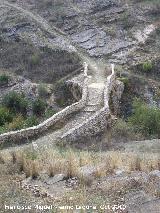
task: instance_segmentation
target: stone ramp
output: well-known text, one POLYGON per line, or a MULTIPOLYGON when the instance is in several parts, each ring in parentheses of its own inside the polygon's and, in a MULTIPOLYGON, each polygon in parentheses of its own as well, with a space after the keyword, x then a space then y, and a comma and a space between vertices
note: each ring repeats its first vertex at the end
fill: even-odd
POLYGON ((99 110, 103 107, 104 103, 103 97, 103 93, 105 85, 104 83, 90 83, 92 84, 88 85, 88 99, 86 105, 86 106, 83 111, 86 112, 95 112, 99 110))
POLYGON ((87 119, 91 117, 94 113, 95 112, 85 112, 81 111, 83 112, 80 111, 80 112, 73 115, 71 117, 67 122, 65 126, 61 129, 61 131, 63 134, 69 130, 76 127, 77 126, 81 124, 87 119))
POLYGON ((114 89, 116 84, 116 79, 114 69, 114 65, 112 68, 112 74, 107 77, 107 80, 105 84, 101 82, 97 83, 97 82, 89 84, 88 87, 88 94, 85 108, 83 109, 82 110, 84 113, 88 106, 91 109, 90 112, 93 111, 94 113, 87 120, 87 118, 81 123, 73 128, 70 129, 61 136, 61 139, 67 142, 70 141, 71 142, 81 139, 81 138, 90 137, 97 134, 98 133, 103 131, 110 125, 112 118, 109 106, 109 102, 111 97, 111 93, 114 89), (99 105, 95 112, 95 108, 91 108, 92 107, 96 107, 99 105))
POLYGON ((82 123, 87 119, 93 115, 95 113, 91 112, 89 112, 83 113, 85 112, 81 112, 74 114, 68 118, 65 124, 62 128, 51 133, 49 133, 34 141, 33 144, 36 144, 40 150, 41 148, 43 149, 45 145, 45 148, 52 148, 55 144, 55 143, 59 142, 59 141, 64 134, 69 130, 74 128, 82 123))

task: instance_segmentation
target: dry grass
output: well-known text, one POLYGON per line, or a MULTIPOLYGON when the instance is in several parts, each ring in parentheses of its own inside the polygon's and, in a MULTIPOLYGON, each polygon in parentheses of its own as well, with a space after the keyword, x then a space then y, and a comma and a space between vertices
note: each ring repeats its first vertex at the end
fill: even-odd
MULTIPOLYGON (((101 181, 98 189, 95 178, 100 178, 112 174, 114 174, 114 170, 119 169, 123 169, 129 172, 137 170, 149 172, 150 170, 160 169, 160 156, 156 155, 148 154, 138 154, 113 151, 108 152, 96 153, 85 151, 78 152, 70 149, 65 151, 59 150, 55 148, 36 153, 32 150, 17 151, 13 152, 4 151, 0 152, 0 159, 2 159, 3 167, 5 167, 5 164, 15 171, 18 171, 20 175, 22 171, 24 172, 26 177, 37 178, 40 174, 45 172, 51 177, 57 174, 65 174, 66 178, 76 176, 79 180, 79 185, 76 189, 76 187, 72 190, 62 192, 61 198, 58 197, 57 201, 57 205, 63 206, 64 205, 71 206, 76 205, 85 206, 89 204, 92 205, 101 205, 105 201, 109 199, 116 199, 116 193, 119 192, 123 194, 133 188, 138 189, 140 184, 146 184, 139 182, 124 179, 124 180, 117 181, 117 179, 110 179, 104 178, 105 181, 97 180, 101 181), (84 176, 79 172, 81 167, 87 165, 89 165, 95 168, 94 176, 84 176), (108 198, 108 194, 110 194, 113 196, 108 198)), ((145 185, 142 185, 146 192, 155 196, 159 197, 159 192, 157 189, 156 181, 152 178, 151 181, 145 185)), ((13 173, 12 177, 17 176, 17 174, 13 173)))
POLYGON ((118 169, 122 169, 128 172, 135 171, 142 171, 149 172, 153 170, 160 169, 160 158, 158 155, 146 154, 138 154, 113 151, 101 153, 95 153, 84 151, 78 152, 71 150, 67 150, 63 152, 57 149, 45 151, 41 153, 36 153, 31 150, 13 152, 9 153, 0 153, 0 162, 2 163, 9 162, 16 165, 20 173, 22 170, 26 175, 28 177, 36 178, 41 172, 45 172, 51 177, 57 174, 63 173, 67 177, 77 177, 87 183, 91 181, 90 179, 85 179, 80 172, 80 167, 87 165, 93 166, 96 168, 94 173, 94 177, 99 178, 114 173, 114 170, 118 169))
POLYGON ((38 177, 40 173, 40 166, 39 162, 38 162, 34 160, 33 161, 31 160, 24 160, 24 162, 23 169, 26 175, 26 177, 32 177, 33 179, 38 177))

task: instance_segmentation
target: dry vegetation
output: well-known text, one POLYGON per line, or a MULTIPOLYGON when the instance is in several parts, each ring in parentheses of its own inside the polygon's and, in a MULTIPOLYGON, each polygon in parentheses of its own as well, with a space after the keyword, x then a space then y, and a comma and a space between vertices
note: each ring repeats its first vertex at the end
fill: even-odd
MULTIPOLYGON (((151 170, 160 170, 160 156, 157 154, 145 154, 139 153, 114 151, 102 152, 80 151, 69 149, 59 149, 55 147, 53 149, 47 150, 35 150, 32 148, 26 148, 23 150, 18 150, 14 151, 4 150, 0 152, 0 183, 2 186, 0 189, 0 208, 4 208, 4 204, 8 202, 29 205, 31 202, 34 206, 37 202, 47 205, 68 206, 82 205, 81 206, 89 205, 93 206, 94 205, 100 206, 104 203, 110 203, 115 204, 121 202, 120 199, 124 197, 128 193, 137 192, 143 188, 148 195, 159 197, 159 191, 156 184, 159 183, 152 179, 148 182, 144 184, 143 179, 138 180, 131 178, 133 173, 140 174, 143 170, 147 175, 151 170), (29 180, 29 184, 33 186, 41 181, 43 185, 46 180, 52 180, 56 174, 64 174, 65 179, 58 185, 54 184, 47 187, 52 188, 53 192, 52 198, 48 197, 44 198, 35 196, 30 190, 24 191, 26 189, 20 190, 16 183, 25 182, 29 180), (76 187, 72 186, 67 191, 67 188, 63 189, 64 182, 66 183, 76 177, 78 181, 76 187), (82 172, 82 168, 86 167, 90 168, 94 168, 94 172, 90 175, 86 175, 82 172), (125 176, 114 178, 115 172, 121 170, 125 171, 125 176), (53 194, 58 189, 58 195, 53 194), (13 190, 15 195, 13 198, 13 190)), ((48 189, 41 188, 43 193, 43 190, 47 191, 48 189)), ((63 212, 75 212, 71 210, 63 212)), ((82 212, 86 212, 84 209, 82 212)), ((103 210, 98 212, 104 212, 103 210)))
POLYGON ((113 173, 117 169, 123 169, 128 172, 135 171, 140 171, 149 172, 153 170, 160 170, 160 156, 157 154, 140 154, 112 151, 104 153, 96 153, 84 151, 79 152, 71 150, 63 151, 57 150, 59 149, 54 150, 50 150, 42 152, 37 152, 33 150, 29 149, 25 151, 5 152, 0 152, 0 162, 4 164, 5 162, 9 165, 15 165, 16 171, 25 173, 26 177, 30 177, 35 178, 41 174, 39 173, 46 172, 52 178, 55 174, 59 174, 61 173, 65 174, 66 178, 73 177, 77 177, 82 180, 82 174, 79 169, 86 165, 92 166, 97 169, 95 169, 95 177, 100 177, 109 175, 113 173))

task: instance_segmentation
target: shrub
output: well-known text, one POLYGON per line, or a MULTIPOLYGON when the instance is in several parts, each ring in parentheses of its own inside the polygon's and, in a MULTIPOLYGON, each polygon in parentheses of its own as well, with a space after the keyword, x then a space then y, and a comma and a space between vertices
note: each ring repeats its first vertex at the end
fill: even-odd
POLYGON ((126 13, 123 13, 121 19, 123 26, 124 29, 128 29, 133 27, 135 23, 134 20, 128 12, 124 12, 126 13))
POLYGON ((46 110, 45 114, 44 118, 45 116, 45 119, 52 117, 56 112, 56 111, 52 109, 47 109, 49 110, 46 110))
POLYGON ((123 139, 132 140, 136 140, 142 137, 138 132, 136 133, 133 127, 133 125, 127 122, 122 119, 118 119, 115 125, 113 126, 112 131, 112 135, 115 139, 122 140, 120 139, 125 140, 123 139))
POLYGON ((125 86, 128 86, 129 82, 129 79, 126 77, 121 77, 116 79, 124 83, 125 86))
POLYGON ((153 66, 151 62, 147 61, 148 62, 144 62, 142 65, 142 68, 144 72, 150 72, 153 68, 153 66))
POLYGON ((156 136, 160 137, 160 109, 156 107, 149 107, 143 102, 139 100, 134 100, 133 107, 134 111, 132 116, 129 118, 129 122, 134 126, 136 130, 140 130, 144 135, 148 136, 156 136))
POLYGON ((56 103, 57 103, 59 107, 62 107, 67 106, 71 104, 73 100, 73 96, 69 88, 64 81, 63 82, 62 80, 58 82, 55 86, 55 91, 54 91, 56 103))
POLYGON ((44 114, 45 110, 47 105, 46 102, 39 98, 37 98, 33 103, 33 113, 38 116, 40 116, 44 114))
POLYGON ((0 127, 0 134, 1 134, 8 131, 13 131, 22 129, 30 127, 37 125, 38 125, 38 121, 36 117, 34 116, 32 116, 28 118, 25 121, 25 118, 20 114, 18 115, 16 115, 12 120, 10 123, 4 123, 5 125, 0 127))
POLYGON ((22 115, 17 115, 19 116, 14 117, 11 123, 10 123, 6 125, 6 129, 9 131, 19 130, 23 128, 24 124, 24 119, 22 115))
POLYGON ((12 116, 12 115, 9 110, 3 107, 0 107, 0 126, 3 126, 5 123, 10 122, 11 122, 13 117, 12 116))
POLYGON ((8 93, 8 94, 3 97, 2 102, 3 106, 4 106, 14 113, 20 113, 24 115, 27 113, 28 103, 27 99, 22 94, 18 94, 18 93, 13 91, 13 92, 8 93))
POLYGON ((7 74, 4 74, 0 75, 0 86, 7 85, 9 81, 9 76, 5 75, 7 74))
POLYGON ((48 93, 47 89, 44 85, 40 85, 38 88, 38 93, 40 98, 47 98, 48 97, 48 93))
POLYGON ((38 123, 39 123, 37 118, 34 116, 30 116, 32 117, 28 117, 24 122, 24 128, 30 127, 38 125, 38 123))
POLYGON ((0 134, 2 134, 6 132, 6 130, 5 126, 0 126, 0 134))
POLYGON ((62 98, 57 98, 56 101, 59 107, 64 107, 66 104, 64 99, 62 98))

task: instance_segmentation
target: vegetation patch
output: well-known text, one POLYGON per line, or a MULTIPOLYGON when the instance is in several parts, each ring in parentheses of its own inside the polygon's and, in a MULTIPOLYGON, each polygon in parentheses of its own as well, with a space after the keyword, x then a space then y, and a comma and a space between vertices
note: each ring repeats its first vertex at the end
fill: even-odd
POLYGON ((48 118, 52 116, 57 112, 53 109, 49 109, 45 99, 38 97, 35 100, 31 101, 26 98, 24 94, 20 94, 14 91, 12 91, 3 96, 2 99, 0 107, 0 134, 11 131, 14 131, 30 127, 38 125, 39 123, 48 118))
POLYGON ((148 61, 146 63, 145 61, 142 65, 142 71, 145 72, 151 72, 153 68, 153 66, 152 62, 148 61))
POLYGON ((132 18, 131 14, 127 13, 129 12, 124 12, 121 17, 121 21, 124 29, 127 29, 125 30, 132 28, 133 27, 135 23, 133 18, 132 18))
MULTIPOLYGON (((81 172, 81 168, 85 166, 89 166, 90 168, 94 168, 95 172, 93 172, 93 178, 98 178, 113 174, 115 169, 125 168, 129 172, 138 170, 139 171, 143 171, 148 172, 155 169, 159 169, 159 159, 158 154, 153 155, 151 154, 142 155, 133 153, 121 152, 112 151, 95 153, 87 151, 81 151, 69 149, 64 150, 60 150, 55 147, 53 149, 40 151, 38 152, 34 151, 31 147, 23 151, 17 151, 9 153, 9 157, 10 161, 14 163, 19 171, 25 173, 26 177, 30 177, 34 178, 38 177, 41 173, 45 171, 50 178, 57 174, 64 174, 66 178, 77 177, 86 185, 88 176, 83 176, 81 172)), ((5 164, 9 159, 4 160, 4 156, 0 153, 1 160, 5 164)))
POLYGON ((47 106, 46 102, 39 98, 37 98, 33 103, 33 107, 32 105, 33 109, 33 113, 38 116, 42 116, 44 113, 47 106))
POLYGON ((41 84, 40 86, 39 84, 38 90, 38 94, 40 98, 46 99, 48 96, 48 91, 46 87, 44 86, 46 85, 41 84))
POLYGON ((136 140, 134 141, 143 140, 144 138, 144 134, 143 136, 142 132, 135 129, 133 124, 128 122, 128 121, 121 118, 119 118, 116 122, 114 126, 113 126, 111 131, 112 139, 114 140, 118 140, 119 142, 123 141, 121 142, 128 141, 126 142, 130 141, 132 141, 136 140))
POLYGON ((70 90, 64 81, 59 81, 55 86, 55 90, 54 88, 55 92, 56 102, 57 103, 59 107, 64 107, 70 105, 74 102, 74 99, 72 94, 70 90))
POLYGON ((156 107, 150 107, 145 103, 139 100, 134 100, 133 105, 133 114, 128 120, 130 124, 134 127, 136 131, 141 132, 146 136, 148 136, 158 138, 160 137, 160 109, 156 107))
POLYGON ((13 116, 8 109, 4 107, 0 107, 0 126, 3 126, 4 124, 12 121, 13 116))
POLYGON ((8 85, 10 78, 8 75, 4 74, 3 74, 1 75, 0 76, 0 86, 8 85))
POLYGON ((116 79, 124 83, 124 84, 126 88, 129 84, 129 79, 126 77, 121 77, 116 79))
POLYGON ((10 110, 11 112, 16 113, 20 113, 24 115, 26 115, 28 106, 28 102, 26 98, 23 94, 18 94, 17 92, 13 91, 11 92, 10 92, 3 97, 2 101, 2 105, 10 110))

